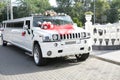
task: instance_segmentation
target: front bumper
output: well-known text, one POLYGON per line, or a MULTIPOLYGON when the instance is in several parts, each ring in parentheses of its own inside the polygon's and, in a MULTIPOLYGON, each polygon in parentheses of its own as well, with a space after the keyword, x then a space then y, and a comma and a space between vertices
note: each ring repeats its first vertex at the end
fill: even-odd
POLYGON ((68 40, 57 42, 48 42, 40 43, 41 51, 42 51, 42 55, 44 58, 48 58, 61 57, 73 55, 81 54, 86 53, 90 53, 92 50, 90 39, 85 39, 83 40, 68 40))

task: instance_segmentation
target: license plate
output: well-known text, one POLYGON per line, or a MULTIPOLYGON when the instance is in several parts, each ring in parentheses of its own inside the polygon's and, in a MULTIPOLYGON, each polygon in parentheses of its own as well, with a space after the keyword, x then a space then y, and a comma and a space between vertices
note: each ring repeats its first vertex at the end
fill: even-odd
POLYGON ((67 41, 69 42, 65 42, 65 44, 76 44, 76 41, 67 41))

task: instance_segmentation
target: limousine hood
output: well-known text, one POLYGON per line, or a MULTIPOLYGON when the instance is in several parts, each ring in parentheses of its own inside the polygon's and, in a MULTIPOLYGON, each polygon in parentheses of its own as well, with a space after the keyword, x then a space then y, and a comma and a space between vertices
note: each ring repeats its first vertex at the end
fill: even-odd
POLYGON ((74 27, 72 25, 68 24, 66 25, 53 25, 52 28, 45 29, 45 30, 50 31, 57 32, 59 34, 68 34, 73 32, 74 31, 74 27))
POLYGON ((41 35, 43 42, 56 41, 60 40, 64 37, 65 38, 69 38, 64 36, 67 35, 65 36, 71 35, 71 37, 75 38, 76 35, 76 38, 80 38, 80 34, 81 35, 84 37, 88 37, 86 35, 88 34, 85 30, 76 26, 72 27, 74 26, 70 26, 66 27, 66 24, 64 27, 62 26, 58 28, 57 25, 55 28, 49 29, 42 29, 39 27, 34 28, 33 31, 34 35, 40 37, 41 35))
MULTIPOLYGON (((49 35, 52 34, 60 34, 60 35, 73 33, 77 33, 84 32, 84 29, 80 28, 79 27, 68 24, 66 25, 53 25, 52 28, 46 28, 40 29, 42 28, 36 28, 38 33, 43 34, 49 35)), ((47 27, 48 27, 48 26, 47 25, 47 27)))

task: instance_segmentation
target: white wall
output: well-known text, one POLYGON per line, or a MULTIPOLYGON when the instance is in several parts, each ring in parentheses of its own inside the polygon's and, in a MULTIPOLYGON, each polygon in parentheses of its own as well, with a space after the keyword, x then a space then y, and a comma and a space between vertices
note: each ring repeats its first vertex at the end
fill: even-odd
POLYGON ((94 25, 93 26, 91 20, 92 16, 90 15, 86 15, 85 18, 86 18, 85 29, 91 33, 92 44, 95 45, 100 45, 98 46, 102 45, 100 46, 116 45, 120 45, 120 20, 118 23, 110 24, 110 23, 103 25, 98 24, 94 25))

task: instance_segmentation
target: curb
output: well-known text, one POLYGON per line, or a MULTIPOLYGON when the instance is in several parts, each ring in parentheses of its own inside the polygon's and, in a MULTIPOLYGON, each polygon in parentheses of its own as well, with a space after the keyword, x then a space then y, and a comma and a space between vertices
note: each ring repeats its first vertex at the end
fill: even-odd
POLYGON ((112 63, 118 65, 120 65, 120 62, 118 61, 113 60, 106 58, 101 57, 96 55, 90 54, 90 56, 95 58, 101 60, 112 63))

